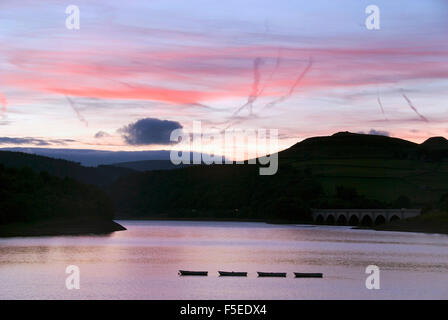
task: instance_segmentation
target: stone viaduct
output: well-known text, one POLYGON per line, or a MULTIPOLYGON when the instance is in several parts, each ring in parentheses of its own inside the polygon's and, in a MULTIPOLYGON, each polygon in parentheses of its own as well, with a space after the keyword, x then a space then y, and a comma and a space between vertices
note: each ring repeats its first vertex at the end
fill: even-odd
POLYGON ((377 225, 391 222, 396 220, 409 218, 417 216, 421 214, 421 209, 312 209, 312 215, 313 221, 318 224, 357 225, 377 225))

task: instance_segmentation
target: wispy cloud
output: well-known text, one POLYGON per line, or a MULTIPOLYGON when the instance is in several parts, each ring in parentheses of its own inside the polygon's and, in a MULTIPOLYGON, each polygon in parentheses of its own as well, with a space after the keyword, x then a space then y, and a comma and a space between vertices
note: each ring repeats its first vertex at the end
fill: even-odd
POLYGON ((239 114, 240 111, 247 107, 249 108, 249 114, 252 115, 252 112, 253 104, 257 99, 261 92, 261 90, 259 90, 260 80, 261 75, 260 74, 260 66, 263 62, 263 60, 259 57, 258 57, 254 59, 253 66, 253 81, 252 90, 248 97, 247 102, 243 105, 238 108, 233 114, 232 116, 234 117, 239 114))
POLYGON ((77 108, 73 100, 67 96, 66 97, 66 98, 74 112, 75 112, 79 120, 82 122, 88 127, 88 123, 87 121, 81 113, 77 108))
POLYGON ((385 114, 384 108, 383 106, 379 92, 378 88, 377 91, 377 101, 380 108, 381 113, 382 113, 385 118, 385 120, 388 120, 385 114))
POLYGON ((67 143, 73 142, 76 140, 68 139, 45 139, 29 137, 0 137, 0 144, 24 145, 48 146, 51 145, 64 145, 67 143))
POLYGON ((259 95, 261 96, 264 92, 266 89, 268 85, 272 85, 272 80, 274 76, 279 69, 281 61, 281 50, 279 49, 275 64, 273 69, 271 72, 269 77, 260 91, 259 95))
POLYGON ((419 112, 417 108, 413 105, 412 101, 408 98, 404 92, 403 91, 402 95, 407 102, 409 106, 419 117, 422 121, 429 122, 429 120, 419 112))
POLYGON ((286 94, 266 104, 262 110, 271 108, 291 97, 297 87, 301 82, 306 75, 310 70, 313 64, 313 60, 310 56, 307 66, 305 68, 299 75, 295 80, 294 82, 286 94))
POLYGON ((399 124, 427 127, 421 134, 427 134, 438 125, 445 106, 448 74, 448 45, 446 41, 446 20, 442 13, 446 6, 439 6, 444 1, 434 1, 424 6, 417 2, 407 5, 407 14, 403 15, 401 6, 381 0, 381 6, 389 16, 389 28, 383 28, 379 37, 357 24, 364 15, 357 0, 347 0, 344 6, 331 5, 325 0, 290 2, 261 0, 255 12, 251 3, 238 3, 238 18, 231 2, 201 1, 200 5, 185 5, 185 1, 134 1, 131 7, 119 1, 97 1, 79 0, 83 15, 82 23, 90 32, 61 32, 61 26, 53 23, 61 18, 64 9, 54 0, 43 0, 39 5, 30 0, 0 1, 3 11, 2 40, 9 45, 1 49, 0 108, 9 115, 10 125, 1 127, 5 135, 53 136, 57 130, 66 130, 83 140, 87 133, 96 145, 118 142, 113 139, 93 139, 94 131, 80 130, 79 121, 87 126, 95 124, 102 128, 117 128, 132 121, 150 116, 177 120, 184 123, 200 119, 209 123, 242 123, 253 126, 267 125, 290 130, 299 137, 312 132, 319 134, 338 128, 354 125, 349 129, 369 128, 371 120, 387 121, 387 129, 396 133, 399 124), (406 99, 413 112, 405 116, 400 108, 404 100, 395 88, 422 87, 426 90, 411 94, 413 101, 423 101, 430 107, 420 114, 415 105, 406 99), (77 116, 64 124, 49 121, 61 118, 60 102, 69 104, 77 116), (379 86, 383 91, 375 98, 375 89, 379 86), (332 27, 321 23, 331 18, 332 27), (296 101, 301 101, 300 113, 296 108, 296 101), (327 128, 319 128, 324 121, 327 128), (295 97, 300 88, 302 95, 295 97), (431 128, 425 125, 430 119, 431 128), (369 34, 369 41, 362 41, 369 34))

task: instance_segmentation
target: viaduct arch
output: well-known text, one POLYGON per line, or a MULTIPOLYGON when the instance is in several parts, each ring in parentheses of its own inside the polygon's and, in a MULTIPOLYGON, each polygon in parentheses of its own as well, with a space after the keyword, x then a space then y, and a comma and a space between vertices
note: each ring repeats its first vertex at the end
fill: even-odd
POLYGON ((312 215, 313 221, 318 224, 355 225, 375 225, 387 223, 397 220, 411 218, 421 214, 421 209, 312 209, 312 215))

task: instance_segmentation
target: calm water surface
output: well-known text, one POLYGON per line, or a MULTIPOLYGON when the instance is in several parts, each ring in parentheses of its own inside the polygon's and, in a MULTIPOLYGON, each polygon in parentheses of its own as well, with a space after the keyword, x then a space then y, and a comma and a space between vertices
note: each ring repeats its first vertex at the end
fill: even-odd
POLYGON ((271 225, 260 223, 147 221, 117 221, 129 229, 108 236, 46 237, 0 239, 0 299, 392 299, 448 299, 448 236, 442 235, 354 230, 344 227, 318 227, 295 225, 271 225), (371 264, 379 266, 381 270, 381 290, 367 290, 365 286, 365 267, 371 264), (66 290, 65 285, 65 269, 67 265, 78 265, 81 271, 81 290, 66 290), (217 270, 249 271, 248 278, 218 278, 217 270), (209 277, 178 277, 178 269, 197 270, 209 270, 209 277), (294 279, 291 272, 324 272, 324 279, 294 279), (257 278, 256 271, 288 272, 288 278, 257 278))

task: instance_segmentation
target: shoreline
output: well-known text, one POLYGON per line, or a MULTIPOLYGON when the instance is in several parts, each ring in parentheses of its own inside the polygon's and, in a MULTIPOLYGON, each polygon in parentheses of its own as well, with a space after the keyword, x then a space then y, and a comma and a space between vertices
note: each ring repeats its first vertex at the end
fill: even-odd
POLYGON ((143 221, 196 221, 201 222, 199 221, 208 222, 254 222, 272 224, 302 224, 313 225, 313 223, 307 220, 307 221, 274 220, 258 219, 249 219, 227 218, 201 218, 193 217, 189 218, 165 217, 146 217, 142 218, 136 217, 118 217, 114 220, 120 220, 143 221))
MULTIPOLYGON (((126 228, 114 220, 133 221, 178 221, 207 222, 246 222, 263 223, 275 225, 289 225, 296 224, 314 226, 323 226, 309 221, 293 221, 281 220, 222 218, 202 218, 192 217, 188 218, 150 217, 141 218, 127 217, 119 217, 112 220, 103 221, 75 220, 65 220, 51 221, 23 224, 0 225, 0 238, 19 237, 69 236, 93 235, 101 235, 110 234, 117 231, 125 231, 126 228)), ((398 232, 403 232, 448 235, 448 222, 444 219, 440 219, 440 214, 434 214, 406 220, 398 221, 390 224, 369 227, 367 226, 352 226, 352 229, 398 232)))
POLYGON ((0 225, 0 238, 21 237, 34 237, 57 236, 67 236, 98 235, 110 234, 116 231, 123 231, 127 229, 113 220, 96 220, 92 221, 86 220, 59 220, 55 221, 47 221, 32 223, 24 223, 4 225, 0 225))
MULTIPOLYGON (((440 221, 433 221, 432 216, 428 214, 428 217, 421 217, 414 219, 398 221, 390 224, 369 227, 357 226, 351 226, 352 229, 381 231, 402 232, 436 234, 441 234, 448 235, 448 222, 440 221)), ((315 226, 323 226, 320 224, 315 224, 309 221, 294 221, 276 220, 254 219, 243 219, 221 218, 188 218, 148 217, 142 218, 124 217, 120 217, 115 220, 147 221, 172 221, 221 222, 254 222, 270 224, 274 225, 278 224, 285 225, 297 224, 315 226)))
POLYGON ((443 224, 425 225, 416 225, 404 223, 402 224, 392 225, 388 225, 373 227, 372 230, 381 231, 404 232, 416 233, 433 234, 439 234, 448 235, 448 225, 443 224))

